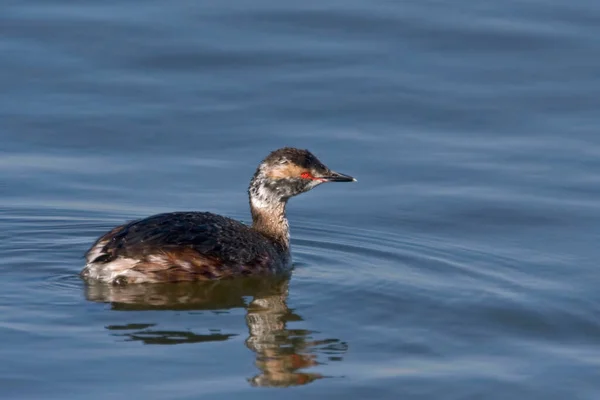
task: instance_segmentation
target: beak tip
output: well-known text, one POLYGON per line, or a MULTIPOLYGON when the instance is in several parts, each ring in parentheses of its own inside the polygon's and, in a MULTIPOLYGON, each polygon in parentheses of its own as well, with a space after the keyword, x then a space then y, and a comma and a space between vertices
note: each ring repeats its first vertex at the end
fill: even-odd
POLYGON ((356 182, 357 180, 353 177, 333 171, 330 171, 329 174, 323 177, 323 181, 330 182, 356 182))

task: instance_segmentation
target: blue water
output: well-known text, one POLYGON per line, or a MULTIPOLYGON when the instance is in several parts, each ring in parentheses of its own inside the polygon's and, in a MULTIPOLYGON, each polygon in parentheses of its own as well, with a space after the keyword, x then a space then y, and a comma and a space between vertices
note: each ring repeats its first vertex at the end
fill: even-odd
POLYGON ((27 2, 5 1, 0 8, 0 392, 7 399, 127 398, 166 399, 228 398, 345 399, 600 399, 600 245, 600 2, 588 0, 560 2, 550 0, 478 1, 338 1, 168 2, 32 0, 27 2), (327 185, 292 200, 288 208, 295 268, 290 278, 252 279, 203 285, 86 286, 79 278, 84 252, 101 233, 127 220, 172 210, 206 210, 249 221, 246 187, 260 159, 282 145, 308 148, 330 167, 358 178, 357 184, 327 185))

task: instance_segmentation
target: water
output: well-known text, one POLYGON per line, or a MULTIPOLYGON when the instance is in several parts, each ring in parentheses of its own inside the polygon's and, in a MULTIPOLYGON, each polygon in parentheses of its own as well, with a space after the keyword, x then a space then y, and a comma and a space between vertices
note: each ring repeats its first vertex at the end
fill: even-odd
POLYGON ((167 399, 226 398, 531 399, 598 399, 600 395, 600 301, 598 276, 600 205, 600 73, 600 3, 593 1, 439 1, 199 2, 115 2, 3 1, 0 25, 0 386, 6 399, 124 398, 167 399), (285 145, 307 147, 332 168, 359 178, 357 184, 331 184, 292 200, 289 207, 295 268, 290 277, 192 285, 117 288, 85 285, 78 277, 85 251, 97 236, 122 221, 170 210, 208 210, 248 221, 246 186, 258 162, 271 150, 285 145))

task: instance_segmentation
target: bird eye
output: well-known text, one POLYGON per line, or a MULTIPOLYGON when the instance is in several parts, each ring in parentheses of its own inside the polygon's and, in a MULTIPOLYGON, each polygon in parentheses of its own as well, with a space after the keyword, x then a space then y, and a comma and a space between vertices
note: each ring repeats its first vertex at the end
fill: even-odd
POLYGON ((304 172, 300 174, 301 178, 306 179, 311 179, 314 177, 308 172, 304 172))

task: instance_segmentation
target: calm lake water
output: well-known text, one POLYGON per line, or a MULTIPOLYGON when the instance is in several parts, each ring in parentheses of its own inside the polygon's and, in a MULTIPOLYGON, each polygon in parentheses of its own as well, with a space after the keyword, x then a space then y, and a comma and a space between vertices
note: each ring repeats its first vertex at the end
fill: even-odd
POLYGON ((261 399, 600 399, 600 133, 600 2, 595 0, 431 1, 190 1, 168 2, 34 0, 26 2, 8 1, 0 5, 0 391, 5 399, 127 398, 162 399, 232 398, 261 399), (124 221, 170 210, 208 210, 249 222, 246 187, 260 159, 282 145, 308 148, 332 168, 357 177, 359 183, 323 186, 290 202, 289 209, 295 270, 290 277, 250 279, 204 285, 86 286, 79 278, 84 253, 99 234, 124 221))

